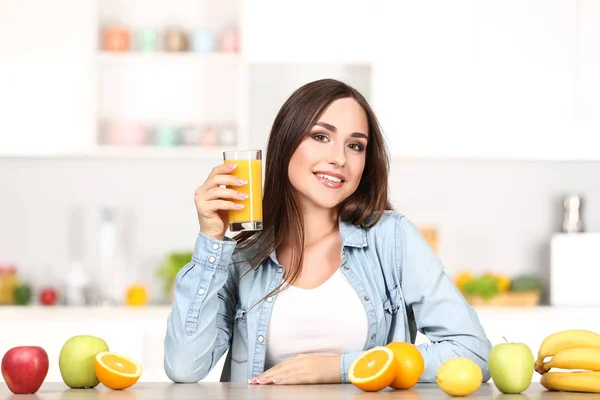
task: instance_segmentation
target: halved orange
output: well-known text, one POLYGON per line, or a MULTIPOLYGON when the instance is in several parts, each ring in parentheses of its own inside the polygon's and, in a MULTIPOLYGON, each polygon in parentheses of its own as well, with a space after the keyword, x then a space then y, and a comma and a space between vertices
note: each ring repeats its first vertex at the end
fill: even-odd
POLYGON ((142 366, 130 358, 118 353, 107 351, 98 353, 95 358, 94 365, 97 378, 106 387, 116 390, 121 390, 130 387, 136 383, 142 374, 142 366))
POLYGON ((390 348, 379 346, 368 350, 354 361, 350 366, 348 374, 350 382, 357 387, 365 391, 379 391, 389 386, 395 378, 397 369, 397 365, 394 359, 394 353, 390 348))

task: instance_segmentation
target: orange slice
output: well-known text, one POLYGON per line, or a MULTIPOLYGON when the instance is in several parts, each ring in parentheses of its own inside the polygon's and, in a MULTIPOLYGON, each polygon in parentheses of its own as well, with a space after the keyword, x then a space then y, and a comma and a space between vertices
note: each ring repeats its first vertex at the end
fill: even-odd
POLYGON ((140 364, 129 358, 121 354, 113 352, 107 351, 98 353, 95 358, 94 365, 97 378, 106 387, 116 390, 121 390, 130 387, 136 383, 142 374, 142 368, 140 364))
POLYGON ((357 387, 365 391, 379 391, 389 386, 393 381, 396 375, 397 365, 394 359, 394 353, 390 348, 379 346, 367 351, 354 361, 350 366, 348 374, 350 382, 357 387))

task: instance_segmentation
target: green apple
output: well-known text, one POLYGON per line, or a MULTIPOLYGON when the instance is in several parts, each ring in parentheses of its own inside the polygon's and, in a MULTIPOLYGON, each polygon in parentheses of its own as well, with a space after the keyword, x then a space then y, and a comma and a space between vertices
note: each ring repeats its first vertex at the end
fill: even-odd
POLYGON ((488 365, 495 386, 502 392, 508 394, 517 394, 523 392, 530 386, 534 369, 534 357, 530 348, 525 343, 507 343, 495 345, 489 354, 488 365))
POLYGON ((94 365, 95 356, 99 353, 105 351, 109 351, 108 346, 104 340, 95 336, 83 335, 79 335, 71 338, 64 344, 59 355, 59 366, 62 378, 65 384, 72 388, 92 388, 98 385, 99 381, 96 376, 94 365))

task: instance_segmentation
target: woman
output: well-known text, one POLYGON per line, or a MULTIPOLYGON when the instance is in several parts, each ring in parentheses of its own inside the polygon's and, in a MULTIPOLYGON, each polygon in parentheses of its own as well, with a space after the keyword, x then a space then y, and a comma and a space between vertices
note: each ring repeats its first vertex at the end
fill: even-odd
POLYGON ((263 202, 263 231, 240 233, 234 240, 225 237, 228 210, 236 208, 235 200, 240 198, 235 188, 244 184, 230 174, 236 166, 223 164, 214 168, 207 179, 194 193, 200 227, 191 262, 178 273, 165 342, 165 371, 173 382, 196 382, 204 378, 229 348, 221 380, 266 384, 347 383, 349 365, 365 350, 395 341, 414 342, 417 329, 432 341, 418 346, 426 362, 421 382, 434 382, 437 369, 446 361, 455 357, 469 357, 481 367, 486 382, 489 378, 487 359, 491 347, 475 313, 445 273, 441 263, 412 222, 392 209, 388 199, 388 155, 376 117, 364 97, 354 89, 338 81, 327 79, 306 84, 290 96, 277 115, 268 141, 263 202))

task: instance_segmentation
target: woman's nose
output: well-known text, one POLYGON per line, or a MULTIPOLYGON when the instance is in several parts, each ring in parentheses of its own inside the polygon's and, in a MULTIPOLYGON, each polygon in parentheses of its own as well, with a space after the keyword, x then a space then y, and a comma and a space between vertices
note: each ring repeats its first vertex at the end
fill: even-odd
POLYGON ((345 147, 343 146, 332 146, 331 149, 328 159, 329 164, 334 164, 339 166, 342 167, 344 166, 346 162, 345 151, 345 147))

